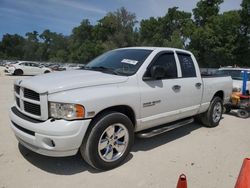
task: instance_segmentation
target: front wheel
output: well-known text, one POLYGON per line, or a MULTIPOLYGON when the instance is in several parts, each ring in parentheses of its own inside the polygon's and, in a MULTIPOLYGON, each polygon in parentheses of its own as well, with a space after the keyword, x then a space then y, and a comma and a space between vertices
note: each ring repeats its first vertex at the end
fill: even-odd
POLYGON ((50 72, 51 71, 47 70, 43 73, 45 74, 50 73, 50 72))
POLYGON ((130 119, 125 115, 121 113, 115 112, 111 112, 101 116, 95 120, 93 127, 88 134, 87 139, 84 139, 83 143, 80 149, 81 154, 85 161, 93 167, 97 169, 104 170, 108 170, 116 167, 120 165, 125 159, 129 153, 133 144, 134 138, 134 134, 133 125, 130 119))
POLYGON ((14 75, 20 76, 23 75, 23 70, 19 69, 17 69, 14 71, 14 75))
POLYGON ((210 105, 207 111, 199 116, 201 116, 201 118, 200 118, 203 125, 207 127, 214 127, 218 126, 219 123, 221 119, 223 111, 223 107, 222 100, 220 97, 214 97, 210 104, 210 105))

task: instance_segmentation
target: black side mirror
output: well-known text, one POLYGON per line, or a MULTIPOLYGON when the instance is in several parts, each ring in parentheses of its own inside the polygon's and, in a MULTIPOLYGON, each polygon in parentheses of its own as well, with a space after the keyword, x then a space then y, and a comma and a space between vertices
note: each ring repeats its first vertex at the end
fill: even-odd
POLYGON ((164 78, 166 73, 165 69, 161 66, 157 65, 156 65, 152 67, 151 67, 150 71, 151 75, 152 78, 156 80, 164 78))

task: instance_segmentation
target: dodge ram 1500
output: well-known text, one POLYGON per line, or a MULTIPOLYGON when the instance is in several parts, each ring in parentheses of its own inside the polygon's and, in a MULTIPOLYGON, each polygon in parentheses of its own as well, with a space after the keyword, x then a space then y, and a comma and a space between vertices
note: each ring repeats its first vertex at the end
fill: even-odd
POLYGON ((131 47, 109 51, 93 60, 85 66, 83 70, 77 70, 53 73, 17 80, 14 84, 15 103, 10 110, 11 127, 20 143, 27 148, 38 153, 49 156, 67 156, 74 155, 79 151, 86 162, 95 168, 105 170, 115 168, 122 163, 130 151, 133 144, 135 135, 144 138, 151 137, 190 123, 196 118, 204 125, 208 127, 214 127, 218 125, 221 119, 223 111, 223 102, 228 102, 232 88, 232 77, 202 77, 195 57, 191 52, 183 50, 171 48, 147 47, 131 47))

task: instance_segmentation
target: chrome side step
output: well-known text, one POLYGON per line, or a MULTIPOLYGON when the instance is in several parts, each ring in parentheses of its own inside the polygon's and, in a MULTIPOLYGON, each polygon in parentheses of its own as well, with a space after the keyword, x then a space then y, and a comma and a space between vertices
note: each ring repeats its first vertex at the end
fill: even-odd
POLYGON ((163 127, 158 128, 156 127, 155 129, 145 130, 141 132, 137 133, 137 136, 140 138, 149 138, 169 131, 183 126, 191 123, 194 122, 194 118, 188 118, 190 119, 186 119, 182 121, 176 122, 178 123, 170 124, 169 126, 169 124, 163 127))

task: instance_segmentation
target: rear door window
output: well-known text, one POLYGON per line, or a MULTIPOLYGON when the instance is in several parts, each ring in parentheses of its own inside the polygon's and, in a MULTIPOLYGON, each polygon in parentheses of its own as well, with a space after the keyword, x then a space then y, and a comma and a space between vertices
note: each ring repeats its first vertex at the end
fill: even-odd
POLYGON ((181 53, 177 53, 181 68, 182 73, 182 77, 196 77, 196 72, 193 60, 192 59, 190 54, 181 53))
POLYGON ((34 63, 30 63, 31 66, 34 67, 38 67, 38 65, 34 63))

